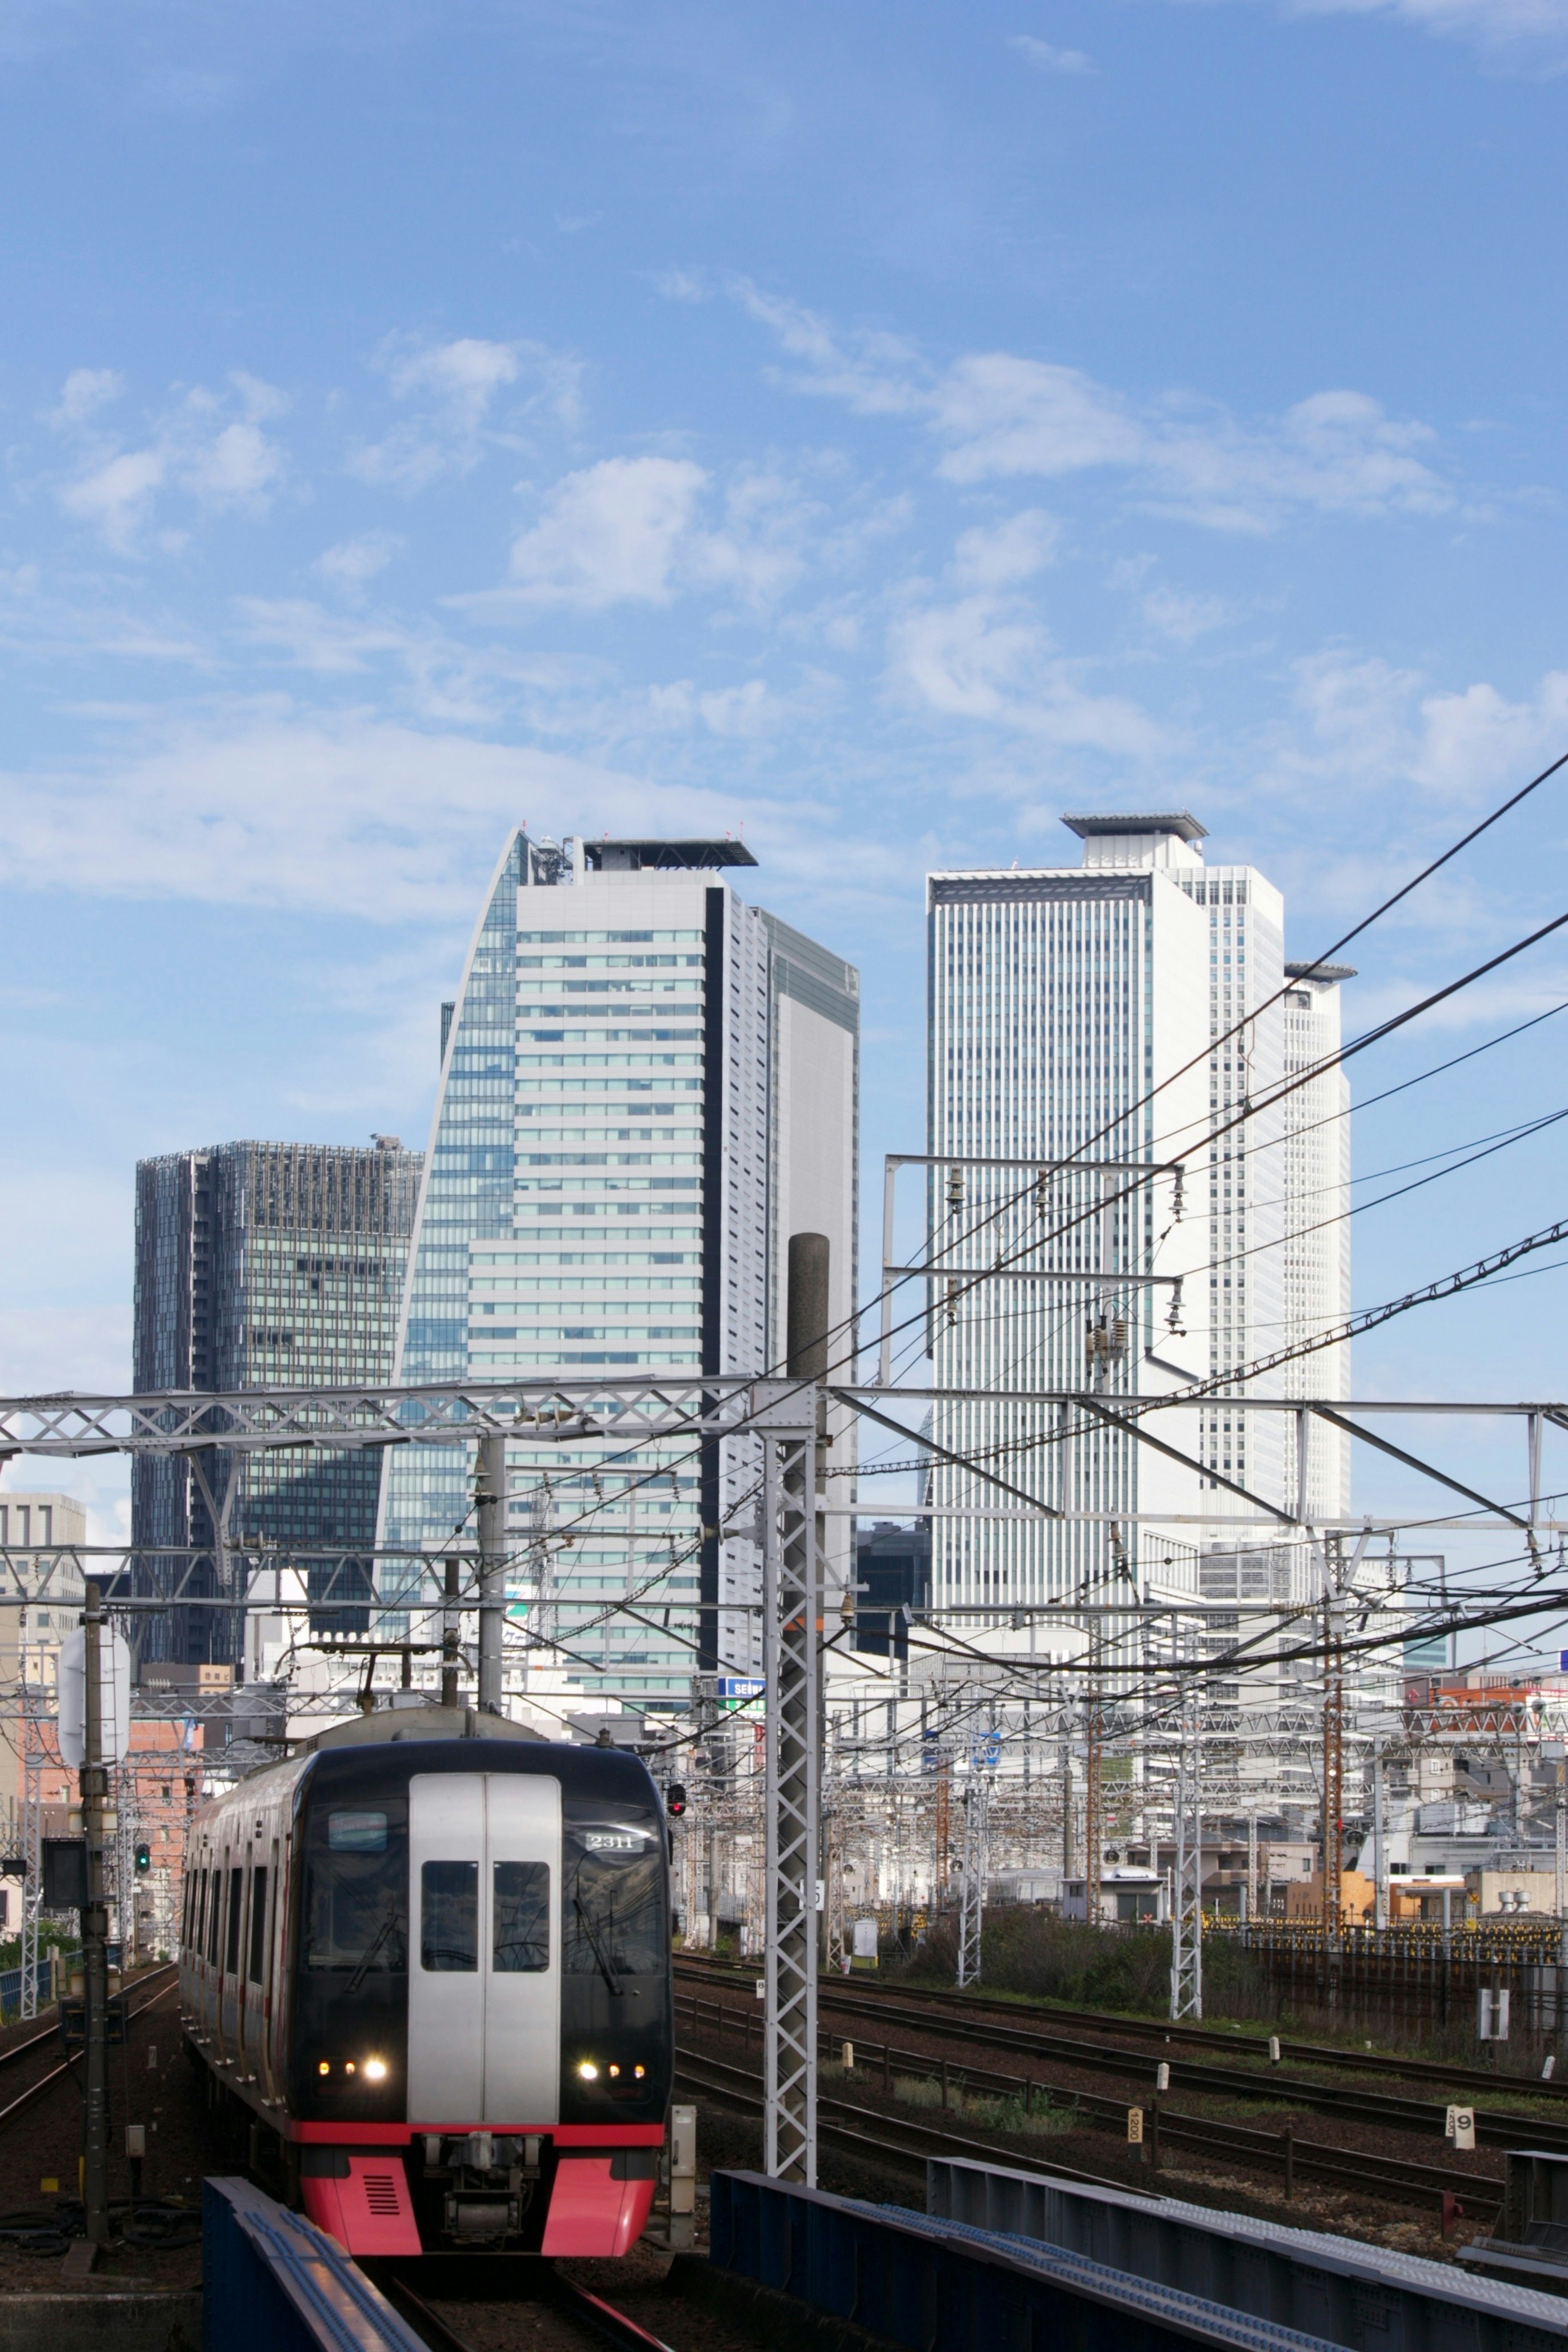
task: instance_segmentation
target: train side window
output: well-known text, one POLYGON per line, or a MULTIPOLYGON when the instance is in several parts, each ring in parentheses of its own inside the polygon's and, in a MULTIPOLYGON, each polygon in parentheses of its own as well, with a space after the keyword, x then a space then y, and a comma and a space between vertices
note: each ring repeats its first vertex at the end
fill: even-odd
POLYGON ((219 1937, 223 1874, 216 1867, 209 1872, 206 1954, 209 1963, 216 1967, 220 1958, 219 1937))
POLYGON ((429 1972, 476 1972, 479 1965, 478 1911, 479 1864, 474 1861, 426 1861, 421 1867, 421 1969, 429 1972))
POLYGON ((501 1861, 493 1864, 492 1913, 492 1970, 497 1973, 547 1971, 550 1964, 550 1866, 540 1862, 501 1861))
POLYGON ((268 1871, 264 1866, 256 1868, 252 1874, 248 1977, 251 1982, 258 1985, 263 1983, 267 1946, 267 1902, 268 1871))
POLYGON ((193 1898, 193 1882, 188 1876, 184 1882, 182 1892, 181 1922, 181 1937, 182 1948, 188 1948, 190 1942, 190 1929, 193 1898))
POLYGON ((228 1911, 225 1973, 237 1977, 240 1963, 244 1876, 243 1868, 231 1868, 228 1874, 228 1911))

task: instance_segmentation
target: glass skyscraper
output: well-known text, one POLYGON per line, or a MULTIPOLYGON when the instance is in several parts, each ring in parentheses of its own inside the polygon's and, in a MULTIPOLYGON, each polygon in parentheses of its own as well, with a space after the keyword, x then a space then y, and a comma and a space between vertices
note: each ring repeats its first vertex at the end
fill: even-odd
MULTIPOLYGON (((134 1380, 138 1392, 238 1390, 257 1386, 384 1384, 390 1378, 421 1159, 385 1136, 368 1149, 241 1141, 137 1163, 134 1380)), ((234 1542, 363 1555, 347 1572, 312 1570, 308 1589, 316 1593, 331 1572, 334 1596, 356 1585, 368 1599, 381 1464, 374 1452, 235 1454, 216 1447, 194 1458, 137 1454, 132 1463, 132 1542, 150 1550, 212 1547, 217 1514, 234 1542)), ((224 1610, 181 1609, 145 1620, 144 1656, 184 1664, 229 1660, 239 1620, 224 1610)), ((365 1621, 362 1611, 323 1612, 342 1629, 365 1621)), ((211 1595, 216 1591, 209 1571, 191 1590, 211 1595)))
MULTIPOLYGON (((531 841, 521 829, 507 844, 482 908, 458 995, 443 1011, 442 1074, 405 1297, 397 1373, 405 1383, 541 1374, 669 1381, 671 1395, 696 1404, 702 1373, 760 1373, 783 1353, 781 1273, 792 1232, 828 1234, 836 1319, 849 1315, 855 1277, 858 993, 854 968, 736 895, 728 876, 756 862, 733 841, 531 841)), ((542 1705, 684 1706, 696 1675, 752 1671, 759 1658, 754 1440, 714 1445, 509 1444, 508 1518, 513 1623, 508 1681, 542 1705)), ((395 1451, 385 1466, 383 1542, 433 1556, 473 1541, 471 1446, 425 1445, 395 1451)), ((388 1562, 381 1584, 390 1622, 434 1590, 388 1562)))

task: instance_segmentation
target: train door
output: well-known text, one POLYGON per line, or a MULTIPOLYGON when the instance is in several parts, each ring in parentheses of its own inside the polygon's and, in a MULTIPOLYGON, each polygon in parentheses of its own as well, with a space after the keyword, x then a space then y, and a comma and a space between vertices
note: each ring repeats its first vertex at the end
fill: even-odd
POLYGON ((476 2124, 520 2127, 554 2123, 559 2113, 561 1811, 559 1783, 543 1774, 415 1775, 410 1783, 410 1918, 408 2114, 410 2122, 453 2127, 476 2124))

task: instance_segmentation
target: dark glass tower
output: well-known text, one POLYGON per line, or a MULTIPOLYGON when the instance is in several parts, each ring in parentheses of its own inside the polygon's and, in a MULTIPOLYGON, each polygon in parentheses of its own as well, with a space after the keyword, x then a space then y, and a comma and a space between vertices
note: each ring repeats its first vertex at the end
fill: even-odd
MULTIPOLYGON (((422 1157, 387 1136, 369 1149, 239 1142, 141 1161, 137 1169, 134 1382, 139 1393, 389 1381, 422 1157)), ((217 1446, 195 1457, 138 1455, 132 1466, 132 1538, 139 1548, 178 1550, 213 1547, 221 1517, 228 1542, 344 1553, 346 1569, 312 1568, 308 1590, 371 1593, 373 1550, 381 1463, 375 1452, 236 1454, 217 1446)), ((242 1621, 237 1612, 179 1608, 150 1620, 143 1655, 183 1663, 233 1659, 242 1621)), ((365 1623, 363 1611, 323 1610, 321 1623, 346 1630, 365 1623)), ((217 1597, 216 1564, 193 1588, 217 1597)))

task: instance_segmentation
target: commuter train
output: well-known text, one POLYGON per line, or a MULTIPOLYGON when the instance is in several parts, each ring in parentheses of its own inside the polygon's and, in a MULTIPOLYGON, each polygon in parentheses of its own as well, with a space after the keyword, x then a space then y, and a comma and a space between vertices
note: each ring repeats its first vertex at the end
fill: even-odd
POLYGON ((202 1810, 193 1825, 184 1876, 180 1985, 183 2032, 217 2085, 252 2112, 251 2147, 258 2166, 272 2156, 286 2196, 353 2254, 405 2254, 468 2248, 579 2255, 622 2255, 640 2236, 653 2197, 673 2067, 670 1916, 665 1809, 643 1763, 616 1749, 542 1742, 492 1716, 418 1706, 385 1709, 323 1735, 309 1753, 257 1771, 202 1810))

